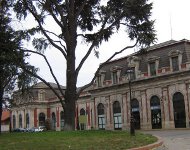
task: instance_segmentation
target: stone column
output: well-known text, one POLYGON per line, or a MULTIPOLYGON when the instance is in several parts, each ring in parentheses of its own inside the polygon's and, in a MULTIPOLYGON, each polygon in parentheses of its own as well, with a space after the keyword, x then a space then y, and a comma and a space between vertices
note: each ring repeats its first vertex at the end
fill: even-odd
POLYGON ((187 96, 187 101, 188 115, 187 113, 188 119, 188 126, 186 127, 190 128, 190 84, 188 83, 186 84, 187 96))
POLYGON ((163 117, 165 118, 164 127, 166 129, 174 128, 174 122, 172 121, 171 112, 171 102, 169 94, 168 87, 164 87, 162 90, 164 91, 162 91, 163 95, 163 99, 164 111, 165 116, 163 117))
POLYGON ((111 110, 110 97, 111 96, 107 96, 106 98, 105 96, 106 106, 106 115, 107 113, 106 117, 107 115, 106 119, 107 117, 106 124, 106 128, 107 130, 111 130, 112 129, 111 122, 111 115, 110 114, 111 110))
POLYGON ((141 95, 142 109, 141 107, 142 111, 142 118, 143 116, 141 126, 142 129, 151 129, 150 124, 151 126, 151 118, 149 118, 149 114, 148 111, 150 110, 148 104, 147 95, 146 94, 146 90, 142 90, 144 91, 141 91, 141 95))
POLYGON ((127 109, 127 95, 125 94, 123 94, 122 97, 123 106, 122 109, 123 107, 122 112, 122 118, 123 122, 122 127, 123 130, 127 130, 128 126, 127 128, 127 119, 128 117, 127 112, 128 114, 127 109))

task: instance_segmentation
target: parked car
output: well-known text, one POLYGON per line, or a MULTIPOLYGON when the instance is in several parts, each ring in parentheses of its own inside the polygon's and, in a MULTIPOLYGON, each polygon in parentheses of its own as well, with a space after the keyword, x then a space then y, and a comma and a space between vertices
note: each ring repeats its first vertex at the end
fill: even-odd
POLYGON ((12 131, 14 132, 25 132, 25 129, 23 128, 17 128, 12 131))
POLYGON ((29 132, 30 129, 29 128, 25 128, 25 132, 29 132))
POLYGON ((44 126, 39 126, 38 129, 39 127, 39 131, 46 131, 46 127, 44 126))
POLYGON ((29 132, 40 132, 39 129, 40 128, 33 127, 29 129, 29 132))
POLYGON ((46 130, 45 126, 40 126, 38 127, 33 127, 28 130, 28 132, 41 132, 46 130))

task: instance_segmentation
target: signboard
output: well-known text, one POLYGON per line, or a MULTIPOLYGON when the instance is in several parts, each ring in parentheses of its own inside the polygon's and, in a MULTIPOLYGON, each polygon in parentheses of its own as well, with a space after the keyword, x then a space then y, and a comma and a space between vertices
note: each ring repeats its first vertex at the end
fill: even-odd
POLYGON ((83 123, 86 124, 87 122, 87 115, 82 115, 80 116, 79 117, 79 123, 83 123))

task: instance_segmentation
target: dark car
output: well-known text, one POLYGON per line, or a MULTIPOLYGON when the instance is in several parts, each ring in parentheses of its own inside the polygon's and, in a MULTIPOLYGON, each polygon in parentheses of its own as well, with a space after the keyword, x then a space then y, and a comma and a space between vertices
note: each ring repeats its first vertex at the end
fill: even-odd
POLYGON ((14 132, 25 132, 25 129, 23 128, 17 128, 12 131, 14 132))

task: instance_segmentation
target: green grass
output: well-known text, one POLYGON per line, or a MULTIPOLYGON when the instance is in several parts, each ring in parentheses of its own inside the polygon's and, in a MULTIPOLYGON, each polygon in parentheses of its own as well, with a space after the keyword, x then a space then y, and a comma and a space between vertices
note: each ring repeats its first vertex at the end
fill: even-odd
POLYGON ((130 136, 128 132, 124 131, 78 131, 68 132, 65 131, 61 132, 52 132, 30 133, 4 133, 0 135, 0 149, 3 150, 125 150, 133 147, 137 147, 155 142, 158 140, 154 137, 150 135, 145 135, 141 133, 137 132, 136 131, 136 136, 130 136))

